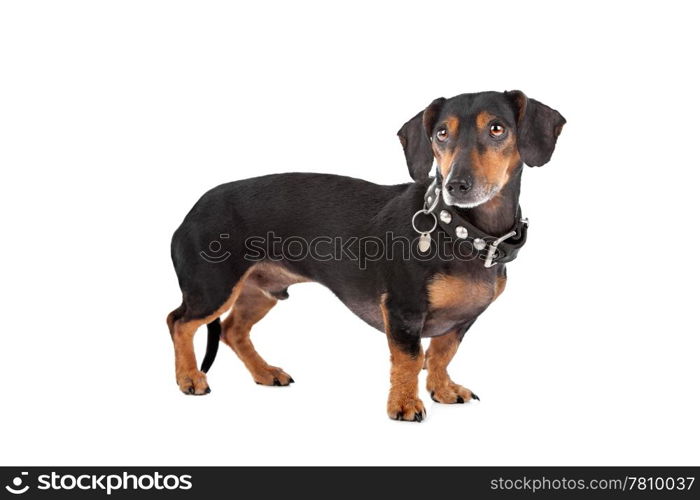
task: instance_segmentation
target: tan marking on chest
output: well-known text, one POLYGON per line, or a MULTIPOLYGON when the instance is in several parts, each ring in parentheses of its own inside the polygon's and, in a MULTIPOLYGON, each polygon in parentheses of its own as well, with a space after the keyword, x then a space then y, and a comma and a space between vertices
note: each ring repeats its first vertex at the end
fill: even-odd
POLYGON ((430 305, 432 309, 445 309, 458 308, 461 306, 484 306, 489 304, 495 297, 495 290, 493 284, 487 282, 475 281, 459 276, 437 274, 431 281, 428 286, 428 293, 430 305))
POLYGON ((505 288, 507 280, 508 279, 504 276, 498 276, 496 280, 495 287, 495 293, 493 299, 493 300, 497 299, 503 292, 505 288))

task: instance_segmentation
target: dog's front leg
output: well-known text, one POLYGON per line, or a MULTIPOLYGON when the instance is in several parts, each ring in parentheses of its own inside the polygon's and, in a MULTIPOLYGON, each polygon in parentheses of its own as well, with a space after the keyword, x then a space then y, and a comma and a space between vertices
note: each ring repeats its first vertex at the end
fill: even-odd
POLYGON ((448 404, 468 402, 472 399, 480 400, 478 396, 469 389, 453 382, 447 371, 447 367, 457 351, 465 331, 471 324, 460 331, 454 331, 441 336, 432 338, 426 356, 426 367, 428 371, 427 382, 427 388, 432 398, 435 402, 448 404))
POLYGON ((423 366, 424 360, 420 336, 426 314, 418 308, 413 308, 392 303, 391 298, 385 296, 382 302, 382 312, 390 350, 391 364, 390 380, 391 384, 387 408, 389 417, 395 420, 403 420, 421 422, 426 415, 425 407, 418 397, 418 376, 423 366))

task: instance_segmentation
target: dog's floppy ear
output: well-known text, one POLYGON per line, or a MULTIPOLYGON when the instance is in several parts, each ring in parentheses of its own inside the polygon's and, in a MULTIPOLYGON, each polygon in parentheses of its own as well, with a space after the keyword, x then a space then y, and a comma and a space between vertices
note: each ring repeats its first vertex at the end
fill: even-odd
POLYGON ((431 144, 429 138, 431 136, 433 127, 441 109, 445 101, 445 98, 438 98, 431 103, 426 109, 420 112, 402 126, 397 135, 402 145, 411 177, 416 181, 424 180, 428 178, 433 162, 433 154, 431 144))
POLYGON ((514 107, 517 119, 517 140, 519 153, 523 161, 531 167, 541 166, 547 163, 550 159, 555 147, 557 139, 566 121, 560 113, 534 99, 528 98, 522 91, 506 91, 505 95, 509 98, 514 107))

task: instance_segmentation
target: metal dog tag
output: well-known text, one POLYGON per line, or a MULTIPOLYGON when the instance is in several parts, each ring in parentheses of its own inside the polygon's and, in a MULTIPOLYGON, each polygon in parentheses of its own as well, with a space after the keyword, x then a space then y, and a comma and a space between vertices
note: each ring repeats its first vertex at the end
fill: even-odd
POLYGON ((426 253, 430 250, 431 242, 431 238, 430 233, 421 233, 418 244, 418 250, 422 253, 426 253))
POLYGON ((432 211, 435 207, 434 206, 429 210, 424 208, 415 212, 412 218, 412 225, 414 230, 420 235, 418 243, 418 251, 423 254, 429 252, 431 245, 431 238, 430 234, 437 228, 437 218, 432 211), (427 231, 420 230, 416 225, 416 219, 419 214, 423 214, 433 218, 433 226, 427 231))

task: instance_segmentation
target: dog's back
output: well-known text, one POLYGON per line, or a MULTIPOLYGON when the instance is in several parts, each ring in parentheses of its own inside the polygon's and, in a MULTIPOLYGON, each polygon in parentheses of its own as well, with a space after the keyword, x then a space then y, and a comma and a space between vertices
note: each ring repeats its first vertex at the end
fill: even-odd
MULTIPOLYGON (((357 264, 310 258, 301 255, 296 259, 282 258, 274 244, 289 245, 289 253, 295 254, 295 244, 308 244, 320 238, 334 239, 345 242, 369 232, 373 218, 392 200, 415 184, 384 186, 349 177, 325 174, 299 173, 285 173, 246 179, 217 186, 203 195, 189 212, 172 237, 171 255, 186 305, 186 317, 199 318, 207 316, 226 301, 236 283, 256 262, 274 260, 298 276, 313 274, 318 281, 332 289, 335 277, 342 275, 344 280, 357 273, 357 264), (348 272, 338 272, 339 267, 348 266, 348 272)), ((323 241, 315 249, 322 248, 323 241)))

